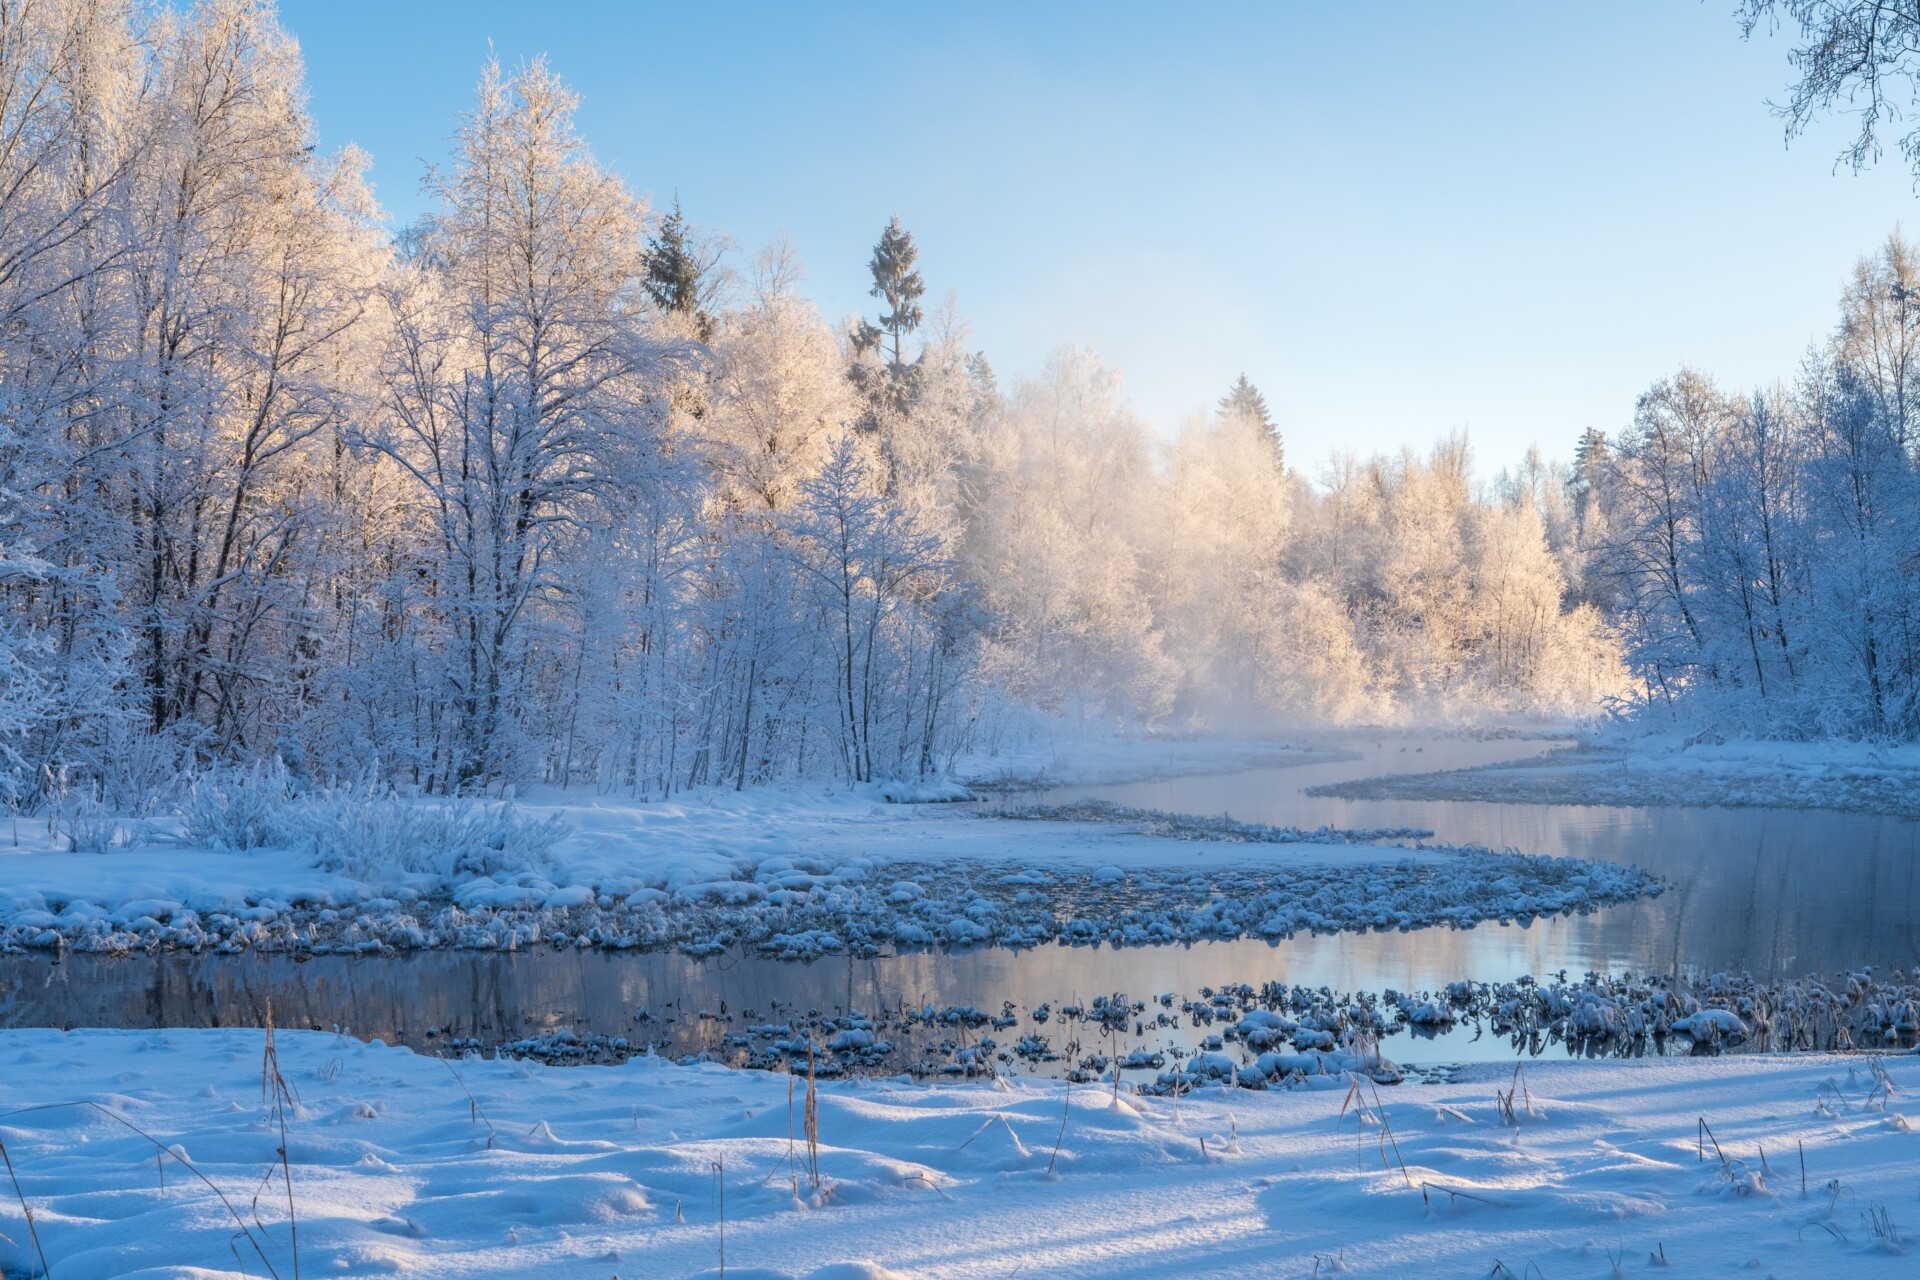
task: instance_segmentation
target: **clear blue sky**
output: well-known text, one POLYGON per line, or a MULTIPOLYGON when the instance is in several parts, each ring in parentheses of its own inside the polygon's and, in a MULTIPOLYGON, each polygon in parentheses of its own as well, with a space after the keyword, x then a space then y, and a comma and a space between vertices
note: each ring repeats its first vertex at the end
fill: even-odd
POLYGON ((1647 382, 1687 361, 1740 385, 1790 373, 1809 342, 1826 332, 1849 264, 1915 211, 1911 181, 1896 154, 1863 177, 1832 171, 1843 124, 1786 147, 1765 102, 1787 85, 1786 38, 1741 43, 1728 0, 1476 5, 886 5, 283 0, 282 18, 301 40, 323 146, 355 142, 372 154, 378 196, 400 221, 419 213, 422 164, 440 159, 490 46, 509 64, 543 53, 584 97, 579 122, 600 157, 658 202, 679 191, 689 218, 730 232, 746 258, 781 230, 791 234, 829 319, 867 307, 865 261, 887 215, 897 212, 915 234, 931 294, 951 290, 1004 382, 1037 367, 1058 344, 1087 344, 1122 371, 1137 408, 1164 428, 1213 401, 1243 369, 1265 392, 1304 471, 1335 448, 1390 449, 1465 427, 1489 472, 1534 441, 1563 458, 1584 426, 1618 429, 1647 382))

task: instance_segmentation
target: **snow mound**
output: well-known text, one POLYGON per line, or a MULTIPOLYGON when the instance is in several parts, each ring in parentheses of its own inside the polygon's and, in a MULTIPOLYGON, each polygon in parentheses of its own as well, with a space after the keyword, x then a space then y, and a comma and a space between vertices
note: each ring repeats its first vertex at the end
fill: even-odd
MULTIPOLYGON (((1207 1059, 1175 1097, 1031 1079, 940 1086, 854 1078, 816 1083, 817 1168, 789 1131, 789 1078, 639 1058, 618 1067, 553 1067, 505 1060, 447 1062, 320 1032, 280 1031, 281 1067, 303 1093, 288 1117, 284 1181, 277 1122, 258 1102, 262 1032, 225 1029, 157 1032, 0 1031, 0 1061, 32 1057, 34 1069, 0 1072, 0 1130, 52 1276, 190 1275, 216 1280, 293 1272, 286 1182, 297 1210, 300 1273, 484 1280, 535 1275, 718 1276, 723 1212, 726 1276, 814 1280, 908 1280, 912 1277, 1343 1274, 1484 1280, 1496 1256, 1516 1274, 1721 1273, 1761 1255, 1774 1275, 1904 1276, 1911 1267, 1885 1243, 1909 1232, 1915 1135, 1886 1100, 1920 1088, 1920 1056, 1815 1055, 1499 1063, 1464 1069, 1451 1081, 1376 1085, 1319 1053, 1274 1050, 1270 1068, 1292 1086, 1233 1091, 1207 1059), (365 1102, 373 1114, 339 1126, 324 1119, 365 1102), (1797 1194, 1803 1156, 1810 1196, 1797 1194)), ((0 1265, 12 1276, 41 1272, 17 1195, 0 1196, 0 1265)))

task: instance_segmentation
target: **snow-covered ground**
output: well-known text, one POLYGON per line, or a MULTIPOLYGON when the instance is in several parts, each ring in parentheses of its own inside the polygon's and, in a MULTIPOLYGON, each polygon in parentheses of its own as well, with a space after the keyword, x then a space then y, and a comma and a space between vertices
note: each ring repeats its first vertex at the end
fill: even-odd
POLYGON ((1641 806, 1647 805, 1820 808, 1920 819, 1920 746, 1846 742, 1701 741, 1689 738, 1614 734, 1592 739, 1582 746, 1506 763, 1423 774, 1401 774, 1338 782, 1314 789, 1315 793, 1363 799, 1470 800, 1499 802, 1641 806))
POLYGON ((638 1059, 618 1067, 553 1068, 506 1060, 447 1062, 320 1032, 279 1034, 286 1140, 262 1085, 262 1031, 34 1031, 0 1033, 0 1133, 18 1185, 0 1180, 0 1269, 13 1278, 47 1266, 56 1278, 293 1276, 288 1184, 302 1275, 669 1277, 719 1271, 734 1277, 1270 1276, 1409 1276, 1913 1275, 1908 1241, 1920 1232, 1920 1139, 1909 1126, 1920 1059, 1810 1056, 1593 1063, 1563 1060, 1472 1069, 1451 1083, 1354 1088, 1348 1077, 1262 1093, 1205 1088, 1177 1099, 1115 1095, 1105 1086, 1036 1081, 936 1086, 877 1079, 821 1082, 810 1152, 805 1079, 638 1059))
MULTIPOLYGON (((379 952, 427 947, 678 946, 700 954, 742 944, 793 957, 907 945, 1031 944, 1052 939, 1137 943, 1478 922, 1592 909, 1658 888, 1644 873, 1610 864, 1418 845, 1419 831, 1299 832, 1227 823, 1181 823, 1134 811, 1050 813, 1079 820, 1009 821, 971 806, 889 803, 947 795, 888 784, 853 791, 821 785, 706 792, 653 803, 574 792, 525 796, 511 811, 342 793, 299 796, 260 776, 198 788, 180 815, 121 822, 93 817, 79 849, 71 824, 22 823, 18 845, 0 845, 0 946, 123 951, 155 947, 379 952)), ((1047 763, 1051 776, 1113 776, 1129 763, 1137 772, 1330 758, 1290 748, 1179 743, 1106 747, 1084 770, 1047 763)))

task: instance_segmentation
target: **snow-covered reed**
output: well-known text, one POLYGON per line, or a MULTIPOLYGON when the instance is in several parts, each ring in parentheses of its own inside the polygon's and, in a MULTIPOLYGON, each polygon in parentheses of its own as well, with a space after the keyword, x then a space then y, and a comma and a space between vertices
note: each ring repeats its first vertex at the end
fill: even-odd
POLYGON ((403 796, 378 780, 302 790, 278 758, 243 768, 207 770, 192 781, 182 808, 182 831, 187 840, 213 849, 242 850, 273 848, 305 853, 320 870, 366 880, 397 873, 431 873, 452 881, 503 874, 553 870, 552 851, 569 828, 561 817, 534 818, 510 804, 461 797, 430 802, 403 796))

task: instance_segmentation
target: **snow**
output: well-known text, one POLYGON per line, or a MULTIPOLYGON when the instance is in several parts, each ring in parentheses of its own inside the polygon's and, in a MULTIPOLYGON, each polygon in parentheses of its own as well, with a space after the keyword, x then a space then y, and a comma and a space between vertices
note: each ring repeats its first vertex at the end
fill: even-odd
POLYGON ((1130 944, 1530 919, 1658 892, 1658 883, 1632 867, 1463 847, 1423 847, 1423 830, 1304 831, 1101 806, 1014 810, 1007 819, 968 805, 887 803, 881 788, 789 787, 718 791, 651 803, 549 791, 507 805, 430 803, 344 793, 291 800, 222 838, 252 848, 215 847, 193 817, 143 820, 141 836, 97 853, 60 848, 36 824, 0 857, 0 946, 119 952, 157 947, 308 952, 387 951, 449 946, 512 950, 538 945, 680 948, 702 955, 746 944, 788 958, 916 945, 1030 945, 1055 939, 1130 944))
MULTIPOLYGON (((1560 1060, 1466 1068, 1454 1080, 1381 1086, 1332 1075, 1258 1092, 1205 1085, 1173 1098, 1034 1079, 944 1086, 859 1078, 818 1084, 816 1184, 805 1129, 806 1080, 641 1058, 619 1066, 555 1067, 505 1060, 442 1061, 322 1032, 279 1032, 274 1049, 293 1100, 283 1108, 302 1275, 653 1277, 720 1272, 723 1200, 726 1275, 877 1277, 1273 1275, 1639 1275, 1662 1260, 1678 1274, 1907 1275, 1916 1215, 1912 1174, 1920 1149, 1905 1114, 1920 1077, 1915 1056, 1755 1056, 1598 1062, 1560 1060)), ((30 1234, 11 1185, 0 1189, 0 1269, 28 1274, 35 1234, 56 1277, 231 1276, 293 1273, 277 1116, 262 1101, 263 1032, 224 1029, 154 1032, 19 1030, 0 1033, 0 1132, 35 1227, 30 1234)))
POLYGON ((1313 788, 1309 793, 1364 799, 1462 800, 1641 807, 1651 805, 1751 807, 1842 810, 1920 820, 1920 745, 1840 741, 1798 742, 1615 734, 1589 737, 1578 745, 1521 760, 1424 774, 1400 774, 1336 782, 1313 788))

